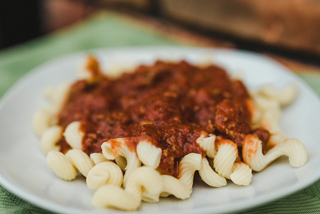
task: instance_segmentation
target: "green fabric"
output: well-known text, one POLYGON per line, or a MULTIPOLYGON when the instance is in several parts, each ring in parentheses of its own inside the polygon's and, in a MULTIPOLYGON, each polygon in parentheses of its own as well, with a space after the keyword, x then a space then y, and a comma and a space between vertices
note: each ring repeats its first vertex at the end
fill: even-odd
MULTIPOLYGON (((4 94, 7 89, 24 74, 36 66, 50 59, 69 53, 87 49, 109 47, 134 46, 163 45, 190 45, 153 31, 126 18, 112 13, 106 13, 95 17, 83 23, 58 33, 49 36, 43 37, 16 47, 0 51, 0 97, 4 94)), ((239 213, 320 213, 320 180, 311 186, 294 194, 276 201, 254 208, 249 209, 239 213)), ((49 212, 37 207, 19 198, 0 186, 0 213, 12 214, 39 213, 47 213, 49 212)), ((297 71, 297 74, 304 80, 320 95, 320 74, 312 72, 297 71)))
POLYGON ((0 187, 0 213, 3 214, 32 214, 49 213, 49 212, 35 206, 25 201, 14 195, 5 189, 1 186, 0 187))
POLYGON ((320 73, 313 73, 301 71, 298 71, 297 74, 315 91, 319 96, 320 94, 320 73))

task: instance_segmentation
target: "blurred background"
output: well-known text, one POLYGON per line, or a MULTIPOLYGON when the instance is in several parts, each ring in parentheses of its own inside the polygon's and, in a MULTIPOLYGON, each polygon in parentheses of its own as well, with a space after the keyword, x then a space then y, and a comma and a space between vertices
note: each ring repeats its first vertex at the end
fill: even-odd
POLYGON ((109 10, 114 11, 147 21, 151 25, 169 29, 176 28, 187 34, 199 36, 203 40, 227 44, 232 47, 254 51, 260 51, 274 53, 278 55, 313 64, 320 65, 320 0, 230 0, 226 1, 220 0, 27 0, 0 0, 0 49, 7 48, 68 27, 80 22, 102 10, 109 10))

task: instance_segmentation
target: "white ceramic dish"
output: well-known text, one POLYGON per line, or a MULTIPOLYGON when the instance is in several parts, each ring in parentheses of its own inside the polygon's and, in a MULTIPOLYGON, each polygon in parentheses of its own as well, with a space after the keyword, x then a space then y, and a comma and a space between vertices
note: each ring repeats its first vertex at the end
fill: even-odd
MULTIPOLYGON (((257 89, 260 85, 270 83, 280 88, 289 82, 293 82, 298 86, 299 92, 296 101, 284 110, 280 122, 281 126, 288 137, 294 137, 299 139, 305 144, 309 159, 307 165, 296 169, 291 167, 286 158, 281 158, 260 173, 255 173, 251 185, 247 187, 241 187, 234 185, 230 182, 225 188, 210 188, 200 181, 195 181, 194 190, 190 199, 182 201, 173 198, 161 199, 160 203, 152 204, 144 203, 137 213, 217 213, 235 211, 259 205, 292 193, 311 184, 320 178, 320 145, 318 141, 320 134, 318 130, 320 126, 320 103, 316 94, 302 81, 284 67, 269 59, 252 53, 227 50, 168 47, 148 47, 144 48, 126 48, 89 51, 97 55, 105 69, 116 66, 127 67, 133 64, 150 63, 157 59, 174 60, 185 59, 194 63, 202 63, 210 61, 220 65, 227 69, 230 73, 242 76, 246 85, 251 90, 257 89)), ((19 81, 5 94, 0 103, 0 184, 22 198, 48 210, 65 213, 104 213, 105 210, 96 209, 90 205, 93 191, 86 187, 84 178, 79 178, 71 182, 67 182, 57 178, 53 172, 46 166, 46 158, 40 148, 40 143, 31 126, 33 114, 38 110, 47 105, 43 95, 45 89, 75 79, 77 68, 88 52, 81 52, 56 59, 42 65, 30 72, 19 81)), ((122 211, 110 210, 107 213, 122 213, 122 211)))

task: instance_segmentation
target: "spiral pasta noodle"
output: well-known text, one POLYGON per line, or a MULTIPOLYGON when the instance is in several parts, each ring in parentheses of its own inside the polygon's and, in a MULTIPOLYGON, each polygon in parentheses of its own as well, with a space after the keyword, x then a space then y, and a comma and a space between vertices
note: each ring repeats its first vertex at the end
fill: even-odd
POLYGON ((78 173, 77 170, 84 176, 86 177, 91 169, 93 168, 94 164, 93 162, 88 155, 81 150, 77 149, 73 149, 68 151, 65 155, 63 153, 56 151, 50 151, 47 156, 47 163, 50 168, 57 174, 57 176, 65 180, 72 180, 76 177, 78 173))
POLYGON ((41 137, 47 129, 53 125, 55 125, 54 124, 56 113, 52 108, 46 108, 36 112, 36 113, 33 118, 33 128, 38 136, 41 137))
POLYGON ((137 146, 137 154, 140 160, 144 165, 149 166, 155 169, 157 168, 160 162, 162 149, 156 147, 149 142, 145 141, 141 141, 137 146))
POLYGON ((48 90, 46 93, 47 99, 48 97, 51 102, 51 103, 50 107, 44 108, 36 112, 34 116, 33 117, 33 128, 37 135, 40 137, 44 134, 46 130, 52 126, 57 124, 57 115, 63 106, 63 104, 68 95, 70 86, 70 84, 66 84, 54 89, 48 90))
POLYGON ((236 162, 233 164, 232 173, 230 174, 230 178, 235 184, 239 185, 243 185, 246 186, 250 184, 252 179, 252 169, 246 164, 242 162, 236 162))
POLYGON ((56 175, 64 180, 74 180, 78 173, 74 166, 64 154, 58 151, 50 151, 47 156, 47 164, 56 174, 56 175))
POLYGON ((103 155, 102 153, 94 153, 90 154, 90 157, 93 161, 95 165, 96 165, 103 162, 108 161, 103 155))
POLYGON ((179 179, 177 179, 173 177, 165 175, 162 175, 162 176, 164 183, 162 194, 163 198, 171 194, 178 198, 182 199, 186 199, 189 198, 192 192, 192 187, 194 174, 196 170, 200 170, 201 168, 201 161, 202 159, 200 154, 190 153, 183 158, 180 163, 179 166, 180 173, 179 174, 179 179))
POLYGON ((214 159, 214 167, 217 172, 224 177, 230 179, 230 176, 232 172, 232 168, 235 161, 238 156, 238 150, 236 144, 229 140, 222 140, 217 143, 217 147, 218 149, 216 157, 214 159))
POLYGON ((201 169, 199 170, 199 174, 202 180, 207 184, 212 187, 222 187, 227 185, 227 183, 226 179, 222 176, 216 173, 211 167, 206 157, 202 159, 201 169))
POLYGON ((96 190, 100 187, 107 184, 113 184, 111 185, 121 186, 121 185, 123 181, 123 175, 121 170, 118 165, 110 161, 106 161, 96 165, 91 169, 87 175, 86 181, 87 185, 90 189, 96 190))
POLYGON ((303 144, 299 140, 295 139, 288 139, 278 144, 271 149, 265 154, 263 154, 262 149, 262 143, 257 137, 252 135, 247 135, 244 141, 243 152, 243 157, 245 162, 255 171, 260 171, 273 161, 279 157, 284 155, 289 157, 290 164, 294 167, 300 167, 304 165, 307 161, 307 156, 305 148, 303 144))
POLYGON ((267 144, 268 147, 271 148, 279 143, 283 142, 287 138, 283 132, 280 127, 279 122, 280 117, 281 113, 281 107, 287 106, 293 102, 296 96, 297 92, 297 87, 293 84, 289 84, 281 90, 276 90, 273 86, 269 85, 264 86, 257 92, 252 95, 252 97, 256 107, 255 112, 259 112, 260 117, 258 121, 253 125, 265 127, 271 134, 270 140, 267 144))
POLYGON ((286 106, 292 103, 294 100, 297 93, 297 89, 296 85, 295 85, 291 83, 291 84, 286 85, 282 90, 277 90, 271 85, 266 85, 260 89, 259 94, 261 94, 263 96, 276 101, 282 106, 286 106))
POLYGON ((115 208, 130 211, 132 211, 136 210, 140 207, 141 203, 141 199, 136 197, 133 195, 127 192, 123 189, 115 185, 105 185, 101 187, 94 193, 94 194, 91 202, 93 206, 101 208, 110 208, 108 207, 115 208))
POLYGON ((215 144, 216 136, 211 134, 209 137, 208 137, 206 133, 202 133, 202 134, 196 141, 199 146, 205 151, 207 156, 211 158, 214 158, 216 155, 217 151, 215 147, 215 144))
POLYGON ((140 205, 142 200, 148 202, 157 202, 163 187, 163 181, 161 175, 157 171, 152 168, 147 166, 143 166, 134 170, 130 175, 127 182, 125 189, 115 185, 106 185, 99 188, 95 193, 92 200, 92 204, 99 207, 114 207, 119 209, 128 210, 136 210, 140 205))
POLYGON ((125 167, 124 184, 125 185, 127 180, 129 176, 132 172, 133 171, 139 167, 140 167, 141 163, 137 156, 136 157, 136 153, 130 151, 130 150, 125 142, 125 139, 121 138, 117 138, 119 139, 112 139, 112 141, 117 143, 111 143, 111 141, 104 142, 101 146, 103 155, 104 155, 106 159, 110 160, 114 160, 116 157, 120 156, 125 158, 127 163, 125 167))
POLYGON ((66 127, 66 128, 63 134, 66 140, 66 141, 72 148, 81 149, 82 145, 81 144, 83 137, 84 133, 80 130, 81 124, 79 121, 75 121, 71 123, 66 127))
POLYGON ((60 150, 60 146, 56 144, 61 140, 63 131, 62 127, 55 125, 53 126, 52 126, 45 131, 41 137, 41 148, 45 154, 47 154, 51 151, 53 150, 58 151, 60 150))

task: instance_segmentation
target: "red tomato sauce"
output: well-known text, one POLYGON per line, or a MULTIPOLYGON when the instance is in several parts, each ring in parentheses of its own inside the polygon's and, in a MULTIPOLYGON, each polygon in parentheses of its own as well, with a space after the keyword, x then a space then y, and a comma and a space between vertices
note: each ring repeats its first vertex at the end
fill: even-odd
MULTIPOLYGON (((142 140, 147 140, 157 147, 162 148, 162 155, 158 170, 164 174, 172 175, 177 177, 179 172, 178 167, 180 160, 189 153, 198 153, 205 157, 205 152, 197 145, 196 140, 204 130, 208 134, 215 134, 220 139, 229 139, 236 143, 241 153, 242 142, 245 136, 250 133, 257 135, 265 144, 270 136, 269 132, 261 128, 254 130, 250 127, 251 113, 247 102, 251 99, 246 88, 240 80, 232 80, 224 69, 214 65, 200 67, 192 65, 184 61, 174 63, 170 62, 157 61, 151 66, 142 65, 133 72, 127 73, 116 79, 111 79, 106 76, 92 72, 97 78, 93 81, 79 80, 72 85, 67 99, 59 115, 58 122, 64 128, 73 121, 81 121, 81 128, 85 133, 81 149, 88 154, 101 152, 101 144, 109 139, 126 137, 128 147, 135 152, 137 144, 142 140)), ((66 152, 69 148, 64 140, 60 142, 62 152, 66 152)))

